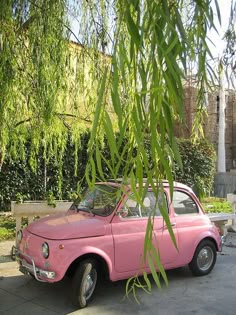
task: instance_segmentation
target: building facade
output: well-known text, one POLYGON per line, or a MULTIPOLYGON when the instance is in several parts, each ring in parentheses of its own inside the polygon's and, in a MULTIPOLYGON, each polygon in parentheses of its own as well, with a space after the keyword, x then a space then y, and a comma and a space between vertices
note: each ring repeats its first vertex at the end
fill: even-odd
MULTIPOLYGON (((236 92, 232 90, 228 90, 226 93, 225 125, 225 140, 226 162, 226 171, 228 172, 234 169, 236 170, 236 92)), ((203 128, 204 134, 208 141, 214 145, 216 153, 218 149, 219 117, 219 91, 215 90, 207 94, 206 111, 203 118, 203 128)), ((184 107, 185 123, 180 127, 182 128, 176 127, 175 133, 177 137, 190 138, 195 118, 197 114, 197 89, 189 84, 184 86, 184 107)))

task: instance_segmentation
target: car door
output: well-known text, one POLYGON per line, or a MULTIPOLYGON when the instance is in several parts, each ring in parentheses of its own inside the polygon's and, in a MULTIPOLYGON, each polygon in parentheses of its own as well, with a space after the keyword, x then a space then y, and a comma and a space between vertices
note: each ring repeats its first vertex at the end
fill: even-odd
MULTIPOLYGON (((178 253, 174 246, 158 207, 154 193, 152 191, 148 191, 144 201, 144 207, 141 208, 134 199, 132 195, 127 198, 114 217, 112 221, 112 228, 114 247, 115 270, 119 273, 139 270, 141 266, 147 267, 147 263, 143 265, 142 260, 144 248, 144 241, 148 219, 150 212, 155 211, 153 244, 155 245, 160 254, 162 263, 167 264, 172 263, 175 259, 178 253)), ((177 241, 177 232, 173 223, 173 230, 177 241)))
POLYGON ((173 198, 171 206, 173 209, 175 214, 176 226, 178 230, 179 242, 179 251, 180 255, 183 259, 191 253, 194 249, 196 245, 196 242, 204 224, 204 218, 199 211, 199 207, 193 196, 189 192, 179 189, 175 189, 173 194, 173 198))

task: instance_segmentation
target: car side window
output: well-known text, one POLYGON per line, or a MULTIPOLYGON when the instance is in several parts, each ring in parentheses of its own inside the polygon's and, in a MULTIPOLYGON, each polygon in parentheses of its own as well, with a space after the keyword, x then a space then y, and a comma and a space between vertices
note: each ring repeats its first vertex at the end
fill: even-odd
POLYGON ((144 206, 141 210, 142 214, 143 217, 147 217, 154 214, 155 212, 155 216, 161 216, 161 213, 160 208, 164 208, 167 212, 167 202, 166 195, 163 193, 159 193, 158 200, 155 195, 152 191, 148 191, 144 200, 144 206))
POLYGON ((122 217, 126 218, 129 217, 140 217, 141 215, 139 208, 139 207, 138 203, 134 200, 134 196, 132 194, 126 201, 122 208, 120 214, 121 212, 122 217))
POLYGON ((138 217, 148 217, 151 215, 155 214, 155 216, 161 216, 160 207, 165 207, 163 208, 167 209, 167 203, 165 194, 159 194, 158 203, 155 195, 152 191, 148 191, 143 201, 143 206, 140 206, 134 199, 134 195, 131 195, 126 201, 123 207, 122 206, 122 211, 123 217, 131 217, 129 218, 138 217))
POLYGON ((174 209, 174 210, 177 215, 194 214, 198 214, 199 212, 198 207, 194 200, 186 193, 181 191, 174 191, 173 194, 173 198, 172 202, 174 209))

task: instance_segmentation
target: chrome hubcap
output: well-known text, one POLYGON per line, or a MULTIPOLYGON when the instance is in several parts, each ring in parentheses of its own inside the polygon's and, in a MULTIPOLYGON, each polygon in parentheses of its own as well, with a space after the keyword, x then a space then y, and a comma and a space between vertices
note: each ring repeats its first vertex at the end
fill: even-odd
POLYGON ((208 246, 202 248, 199 253, 197 259, 197 263, 200 270, 204 271, 208 270, 211 266, 213 262, 214 258, 214 256, 212 248, 208 246))
POLYGON ((85 303, 92 295, 96 285, 97 279, 97 273, 95 268, 93 268, 92 264, 88 264, 85 270, 83 279, 82 288, 82 295, 85 303))

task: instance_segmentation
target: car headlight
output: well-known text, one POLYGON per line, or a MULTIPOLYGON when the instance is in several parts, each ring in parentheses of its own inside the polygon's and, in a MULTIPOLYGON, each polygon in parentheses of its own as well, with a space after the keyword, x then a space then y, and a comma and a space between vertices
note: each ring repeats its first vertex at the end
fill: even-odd
POLYGON ((49 246, 46 242, 42 244, 42 254, 44 258, 48 258, 49 256, 49 246))
POLYGON ((16 236, 17 244, 19 244, 21 242, 23 235, 22 231, 20 229, 17 233, 17 238, 16 236))

